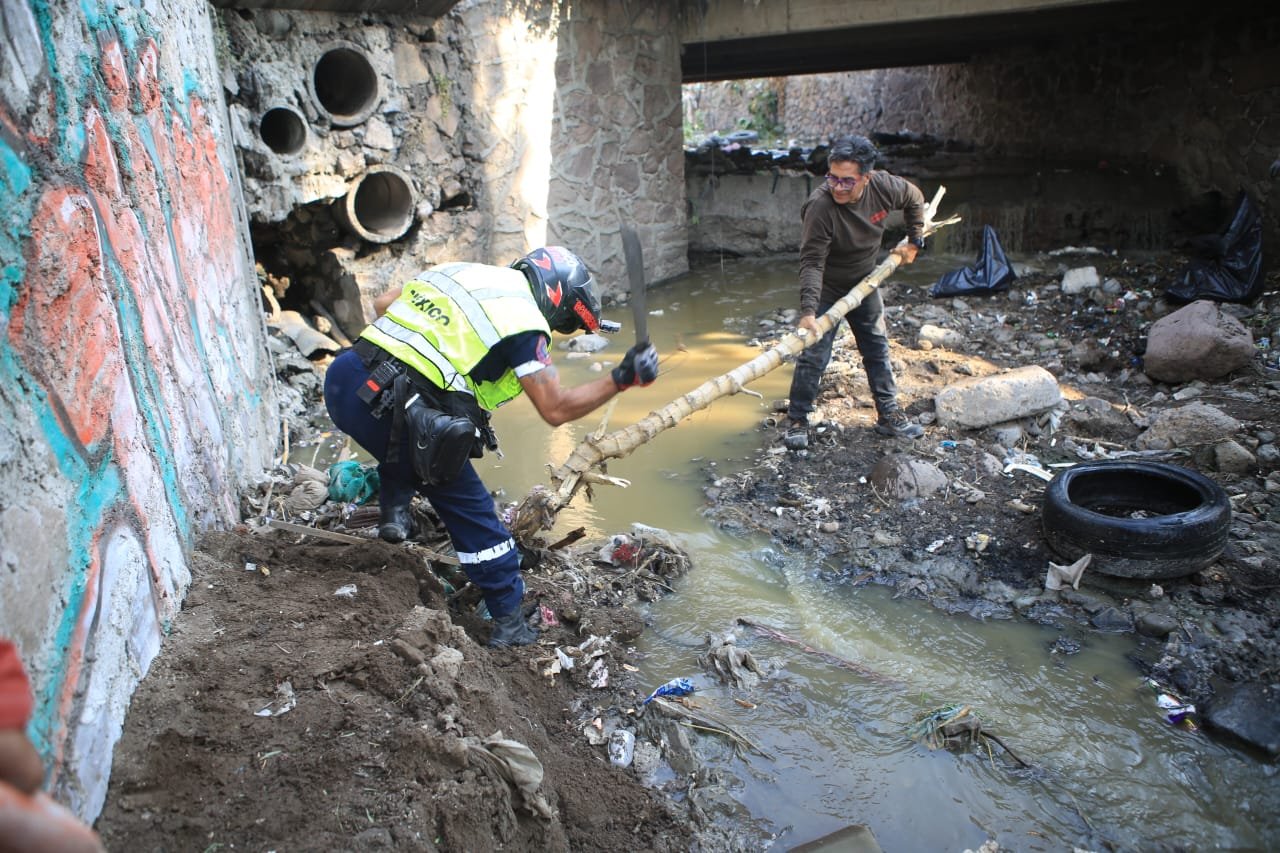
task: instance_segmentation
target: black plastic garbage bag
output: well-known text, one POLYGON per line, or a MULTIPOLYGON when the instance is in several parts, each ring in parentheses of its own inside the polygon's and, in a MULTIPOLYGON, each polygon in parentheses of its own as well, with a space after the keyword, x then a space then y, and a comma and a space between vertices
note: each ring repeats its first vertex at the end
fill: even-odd
POLYGON ((1166 289, 1166 295, 1171 301, 1188 302, 1204 299, 1222 302, 1251 302, 1261 294, 1264 286, 1262 271, 1262 224, 1261 217, 1250 196, 1243 189, 1238 197, 1236 210, 1230 223, 1222 235, 1196 241, 1197 247, 1205 257, 1191 260, 1166 289))
POLYGON ((995 230, 987 224, 983 229, 983 243, 976 265, 971 268, 964 268, 947 272, 934 284, 929 293, 930 297, 937 297, 970 294, 994 293, 1007 290, 1016 276, 998 240, 995 230))

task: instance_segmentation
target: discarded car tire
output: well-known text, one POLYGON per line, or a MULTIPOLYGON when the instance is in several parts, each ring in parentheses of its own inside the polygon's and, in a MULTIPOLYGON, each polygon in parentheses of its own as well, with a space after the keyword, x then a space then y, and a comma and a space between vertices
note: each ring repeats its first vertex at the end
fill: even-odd
POLYGON ((1086 463, 1062 471, 1047 485, 1042 512, 1042 530, 1049 547, 1064 560, 1073 561, 1088 553, 1094 554, 1090 570, 1113 576, 1143 579, 1167 579, 1189 575, 1214 563, 1226 545, 1232 510, 1223 488, 1197 472, 1165 463, 1120 460, 1086 463))

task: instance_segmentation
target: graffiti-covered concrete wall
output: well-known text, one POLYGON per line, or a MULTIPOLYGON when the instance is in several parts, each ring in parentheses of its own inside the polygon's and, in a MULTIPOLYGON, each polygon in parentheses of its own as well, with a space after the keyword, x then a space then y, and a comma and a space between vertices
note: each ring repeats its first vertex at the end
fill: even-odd
POLYGON ((227 134, 207 5, 201 0, 159 0, 141 5, 92 0, 67 4, 28 0, 0 0, 0 398, 0 632, 16 640, 36 691, 36 713, 28 731, 47 761, 55 794, 86 818, 96 816, 105 795, 112 751, 132 692, 153 659, 191 579, 187 559, 195 533, 238 519, 238 487, 268 464, 275 447, 275 397, 239 186, 227 134))

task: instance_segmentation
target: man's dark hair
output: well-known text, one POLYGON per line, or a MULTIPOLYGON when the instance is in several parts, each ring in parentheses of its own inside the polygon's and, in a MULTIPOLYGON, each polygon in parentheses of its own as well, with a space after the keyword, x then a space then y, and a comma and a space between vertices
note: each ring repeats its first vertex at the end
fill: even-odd
POLYGON ((864 136, 852 135, 839 138, 833 143, 828 155, 828 169, 832 163, 851 162, 858 164, 861 173, 867 173, 873 169, 879 157, 879 152, 873 143, 864 136))

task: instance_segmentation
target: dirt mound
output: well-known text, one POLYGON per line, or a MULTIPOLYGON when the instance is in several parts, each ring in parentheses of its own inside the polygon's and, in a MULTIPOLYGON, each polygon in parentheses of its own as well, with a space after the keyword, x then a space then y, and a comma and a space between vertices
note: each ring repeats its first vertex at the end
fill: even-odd
MULTIPOLYGON (((680 816, 632 776, 610 765, 602 747, 590 745, 581 733, 603 706, 633 703, 633 692, 594 691, 584 699, 570 679, 545 676, 537 662, 553 644, 579 644, 583 638, 565 625, 544 630, 543 645, 501 651, 481 645, 488 628, 478 617, 453 619, 442 582, 415 550, 371 540, 362 545, 316 544, 289 535, 226 534, 208 536, 194 559, 192 589, 160 656, 135 696, 116 755, 107 803, 97 825, 109 849, 431 849, 476 850, 502 848, 553 850, 683 849, 680 816), (546 774, 529 797, 504 778, 499 765, 481 759, 485 740, 498 733, 529 747, 546 774)), ((596 631, 610 628, 606 610, 588 602, 581 609, 596 631)), ((605 655, 612 670, 621 675, 625 647, 607 642, 605 655)), ((536 575, 529 579, 534 599, 553 591, 536 575)), ((620 621, 638 633, 632 610, 620 621)))

